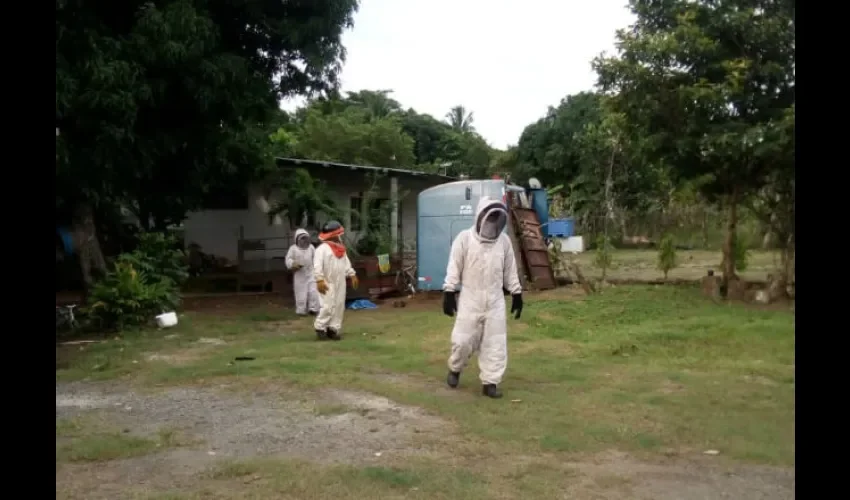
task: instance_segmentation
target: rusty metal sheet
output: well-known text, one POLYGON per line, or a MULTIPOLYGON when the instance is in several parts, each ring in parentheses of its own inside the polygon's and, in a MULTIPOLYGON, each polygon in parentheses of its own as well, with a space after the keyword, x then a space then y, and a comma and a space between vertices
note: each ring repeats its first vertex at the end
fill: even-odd
POLYGON ((511 209, 511 213, 522 254, 524 267, 535 289, 544 290, 554 288, 556 284, 549 260, 547 249, 536 212, 531 209, 516 207, 511 209))

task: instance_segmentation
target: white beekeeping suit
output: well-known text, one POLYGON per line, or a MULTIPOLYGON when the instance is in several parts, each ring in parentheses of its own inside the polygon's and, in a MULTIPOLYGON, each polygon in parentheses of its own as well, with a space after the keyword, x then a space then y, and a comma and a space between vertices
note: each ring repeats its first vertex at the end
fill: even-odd
POLYGON ((485 395, 495 398, 503 396, 497 386, 501 383, 506 368, 507 358, 507 324, 503 288, 508 290, 513 296, 511 311, 519 319, 522 309, 522 289, 518 276, 515 256, 510 238, 502 232, 507 223, 507 208, 501 201, 483 197, 478 204, 474 226, 459 233, 452 244, 444 286, 444 313, 450 316, 457 315, 451 335, 451 353, 448 363, 449 371, 447 382, 450 387, 457 387, 461 373, 474 352, 479 352, 480 377, 485 395), (455 299, 460 285, 459 302, 455 299))
POLYGON ((313 264, 315 249, 310 243, 309 233, 303 229, 297 229, 294 235, 294 244, 290 246, 285 258, 286 267, 293 272, 293 284, 296 308, 296 315, 317 314, 320 307, 319 298, 313 268, 313 264))
POLYGON ((345 308, 346 288, 346 278, 351 278, 353 288, 357 288, 358 280, 340 238, 344 233, 344 229, 338 221, 329 221, 323 228, 319 236, 323 243, 316 249, 314 257, 314 270, 317 288, 320 294, 320 310, 314 322, 314 327, 318 340, 340 340, 340 335, 345 308))

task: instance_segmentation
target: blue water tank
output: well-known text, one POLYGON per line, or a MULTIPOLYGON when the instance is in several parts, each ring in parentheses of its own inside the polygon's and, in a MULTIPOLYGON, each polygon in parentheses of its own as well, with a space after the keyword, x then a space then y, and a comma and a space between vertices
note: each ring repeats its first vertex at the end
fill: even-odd
POLYGON ((545 189, 529 189, 528 194, 531 199, 531 204, 538 217, 544 237, 548 237, 548 232, 549 206, 548 195, 545 189))
POLYGON ((417 267, 418 289, 424 291, 441 290, 444 282, 452 242, 459 232, 473 226, 475 210, 480 199, 484 196, 494 199, 503 199, 506 187, 504 180, 466 180, 447 183, 427 189, 419 193, 417 203, 417 267))

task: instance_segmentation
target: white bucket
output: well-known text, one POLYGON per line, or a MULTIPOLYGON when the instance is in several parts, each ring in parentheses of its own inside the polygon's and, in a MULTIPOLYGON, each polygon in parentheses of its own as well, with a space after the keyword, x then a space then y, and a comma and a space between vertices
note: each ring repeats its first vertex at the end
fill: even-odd
POLYGON ((177 325, 178 321, 177 316, 175 312, 166 312, 155 317, 158 328, 168 328, 177 325))

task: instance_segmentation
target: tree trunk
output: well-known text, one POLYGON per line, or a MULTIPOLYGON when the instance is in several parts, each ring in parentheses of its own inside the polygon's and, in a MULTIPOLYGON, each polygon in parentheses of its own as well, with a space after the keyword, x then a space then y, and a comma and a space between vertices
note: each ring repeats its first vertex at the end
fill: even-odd
POLYGON ((621 231, 621 239, 625 239, 629 236, 627 226, 627 222, 625 210, 623 210, 620 215, 621 231))
POLYGON ((784 281, 786 285, 786 292, 789 297, 794 298, 795 294, 795 238, 793 234, 787 239, 782 251, 782 269, 784 281))
POLYGON ((77 208, 72 227, 73 237, 81 268, 84 285, 84 301, 94 281, 92 269, 102 275, 107 272, 105 260, 99 242, 95 226, 93 211, 90 205, 82 204, 77 208))
POLYGON ((723 275, 722 279, 724 288, 728 290, 729 281, 737 279, 735 268, 735 258, 734 254, 736 239, 737 238, 736 231, 738 216, 737 212, 739 197, 738 187, 734 187, 728 201, 728 205, 729 211, 727 223, 727 231, 723 247, 723 261, 722 263, 723 275))
POLYGON ((139 202, 140 209, 139 210, 138 221, 140 226, 145 232, 149 232, 151 229, 151 220, 152 218, 151 213, 145 206, 142 202, 139 202))
POLYGON ((604 227, 604 233, 607 238, 608 235, 608 223, 609 219, 614 225, 617 222, 615 213, 613 197, 613 169, 616 156, 616 147, 612 151, 609 163, 609 166, 604 186, 604 196, 606 212, 604 227))

